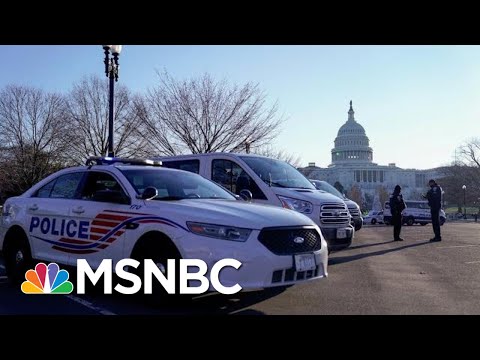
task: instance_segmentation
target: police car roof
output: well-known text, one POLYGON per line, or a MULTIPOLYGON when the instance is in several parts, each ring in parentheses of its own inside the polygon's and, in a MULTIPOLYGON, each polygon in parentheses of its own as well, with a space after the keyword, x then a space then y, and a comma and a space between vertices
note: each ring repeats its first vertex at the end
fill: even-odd
POLYGON ((109 165, 126 164, 131 165, 152 166, 162 166, 162 162, 157 160, 146 159, 138 158, 130 158, 110 157, 106 157, 94 156, 88 158, 86 162, 86 166, 97 165, 109 165))

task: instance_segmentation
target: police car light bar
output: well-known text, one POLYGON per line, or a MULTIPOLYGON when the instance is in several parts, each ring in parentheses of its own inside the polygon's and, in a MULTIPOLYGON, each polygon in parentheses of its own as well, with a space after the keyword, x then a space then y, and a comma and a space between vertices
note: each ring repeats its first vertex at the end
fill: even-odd
POLYGON ((103 157, 96 156, 92 157, 89 157, 86 162, 86 166, 93 165, 111 165, 121 163, 119 164, 137 165, 158 166, 162 166, 162 162, 154 160, 133 158, 131 159, 127 158, 109 157, 103 157))

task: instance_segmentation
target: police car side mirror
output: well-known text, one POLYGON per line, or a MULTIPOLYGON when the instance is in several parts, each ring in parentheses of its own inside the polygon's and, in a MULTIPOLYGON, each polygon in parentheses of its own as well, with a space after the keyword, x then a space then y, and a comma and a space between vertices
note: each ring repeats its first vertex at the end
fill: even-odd
POLYGON ((253 197, 253 195, 250 190, 244 189, 240 191, 240 196, 244 201, 251 202, 253 197))
POLYGON ((158 191, 155 187, 151 186, 147 186, 149 187, 145 188, 141 196, 142 199, 145 200, 151 200, 158 196, 158 191))

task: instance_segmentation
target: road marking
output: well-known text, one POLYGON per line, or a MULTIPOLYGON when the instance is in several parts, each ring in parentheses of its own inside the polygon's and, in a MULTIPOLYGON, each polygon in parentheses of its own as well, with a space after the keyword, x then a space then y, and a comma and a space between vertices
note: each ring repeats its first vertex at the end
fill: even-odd
POLYGON ((465 264, 469 264, 480 263, 480 260, 476 261, 465 262, 465 264))
POLYGON ((90 309, 103 315, 116 315, 116 314, 110 311, 94 305, 88 301, 85 300, 80 298, 73 295, 67 295, 66 297, 73 301, 74 301, 90 309))
POLYGON ((472 247, 479 247, 480 245, 460 245, 456 246, 448 246, 438 247, 438 249, 455 248, 472 247))

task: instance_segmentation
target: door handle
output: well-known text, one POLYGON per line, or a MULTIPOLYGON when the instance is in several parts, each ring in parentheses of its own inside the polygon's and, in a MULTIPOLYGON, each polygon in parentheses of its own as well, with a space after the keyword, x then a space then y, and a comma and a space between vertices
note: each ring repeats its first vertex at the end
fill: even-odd
POLYGON ((79 214, 83 213, 84 211, 85 213, 85 209, 83 207, 80 207, 72 209, 72 212, 79 214))
POLYGON ((34 205, 31 205, 27 208, 30 210, 34 211, 38 210, 38 205, 36 204, 32 204, 34 205))

